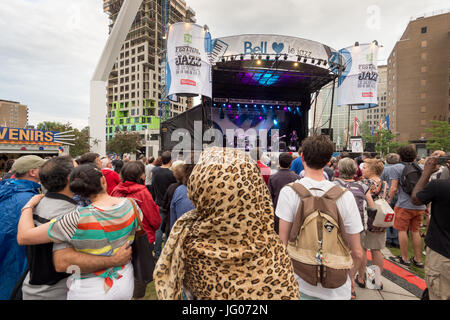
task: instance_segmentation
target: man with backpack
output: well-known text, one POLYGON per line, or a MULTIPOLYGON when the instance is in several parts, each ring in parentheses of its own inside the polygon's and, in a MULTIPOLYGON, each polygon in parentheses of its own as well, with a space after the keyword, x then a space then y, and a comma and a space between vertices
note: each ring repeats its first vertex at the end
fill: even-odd
POLYGON ((351 280, 349 276, 351 268, 360 264, 363 252, 360 241, 360 233, 364 229, 354 196, 347 190, 327 180, 323 175, 323 167, 330 161, 334 148, 333 143, 325 136, 313 136, 306 138, 302 145, 302 160, 306 173, 304 178, 286 186, 281 190, 278 200, 276 211, 276 215, 280 218, 279 231, 280 238, 286 246, 292 260, 302 299, 347 300, 351 299, 351 280))
POLYGON ((419 230, 425 213, 426 205, 414 205, 411 201, 411 194, 422 173, 420 166, 415 162, 416 156, 416 150, 411 146, 402 146, 396 151, 400 158, 400 163, 396 164, 392 166, 390 172, 391 188, 389 192, 389 202, 391 202, 397 193, 398 197, 394 207, 395 215, 394 228, 398 230, 398 236, 400 247, 401 255, 389 258, 393 261, 408 267, 413 263, 417 268, 425 268, 421 260, 422 242, 419 230), (414 251, 414 257, 409 260, 408 251, 408 243, 409 241, 407 231, 410 231, 413 243, 414 251))

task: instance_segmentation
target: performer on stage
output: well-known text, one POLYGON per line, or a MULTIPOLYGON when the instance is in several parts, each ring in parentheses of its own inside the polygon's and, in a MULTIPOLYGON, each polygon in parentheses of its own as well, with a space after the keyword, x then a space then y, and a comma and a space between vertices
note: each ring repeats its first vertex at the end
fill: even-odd
POLYGON ((294 150, 297 150, 298 148, 298 138, 296 130, 293 130, 290 136, 290 148, 294 148, 294 150))

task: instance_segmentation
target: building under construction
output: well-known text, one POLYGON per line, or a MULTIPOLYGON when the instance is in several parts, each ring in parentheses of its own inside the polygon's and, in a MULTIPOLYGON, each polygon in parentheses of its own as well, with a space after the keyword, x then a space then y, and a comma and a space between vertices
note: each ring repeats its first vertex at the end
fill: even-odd
MULTIPOLYGON (((107 87, 107 103, 106 140, 111 140, 115 132, 123 131, 128 132, 139 132, 143 141, 145 141, 142 151, 146 156, 157 156, 159 151, 159 135, 160 123, 165 120, 181 113, 192 106, 192 99, 182 98, 175 102, 165 100, 165 81, 164 77, 165 67, 165 41, 166 31, 169 25, 178 22, 195 22, 195 12, 182 0, 144 0, 140 8, 120 51, 119 56, 110 74, 107 87)), ((110 21, 110 33, 114 25, 124 0, 103 0, 104 12, 108 14, 110 21)))

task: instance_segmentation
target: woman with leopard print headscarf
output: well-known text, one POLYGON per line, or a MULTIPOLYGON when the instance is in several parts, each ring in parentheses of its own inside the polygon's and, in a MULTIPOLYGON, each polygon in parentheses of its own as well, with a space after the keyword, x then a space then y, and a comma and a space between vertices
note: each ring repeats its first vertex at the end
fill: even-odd
POLYGON ((213 147, 204 151, 199 162, 195 167, 188 182, 188 196, 196 208, 182 216, 175 224, 156 266, 154 274, 155 286, 159 299, 182 299, 184 290, 197 299, 240 299, 244 300, 257 299, 299 299, 298 285, 294 275, 292 264, 285 248, 277 234, 273 230, 273 208, 267 187, 256 164, 244 152, 234 149, 213 147))

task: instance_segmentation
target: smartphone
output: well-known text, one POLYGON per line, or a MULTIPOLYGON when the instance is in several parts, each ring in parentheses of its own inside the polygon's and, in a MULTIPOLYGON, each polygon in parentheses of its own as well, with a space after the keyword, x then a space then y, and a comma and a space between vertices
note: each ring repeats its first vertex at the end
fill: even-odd
POLYGON ((446 165, 449 160, 450 160, 450 156, 443 156, 445 157, 441 157, 437 158, 437 161, 439 165, 446 165))

